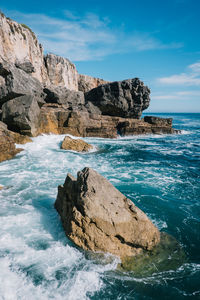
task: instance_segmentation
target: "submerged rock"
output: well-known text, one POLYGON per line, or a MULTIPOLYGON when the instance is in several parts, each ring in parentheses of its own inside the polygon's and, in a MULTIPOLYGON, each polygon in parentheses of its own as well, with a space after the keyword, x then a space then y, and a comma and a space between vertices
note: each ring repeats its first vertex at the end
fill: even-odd
POLYGON ((155 246, 151 251, 145 251, 141 254, 136 257, 126 257, 122 259, 121 263, 118 267, 118 270, 125 271, 129 271, 133 272, 133 276, 139 276, 137 277, 145 276, 149 276, 154 273, 167 271, 176 269, 186 262, 186 256, 184 251, 176 239, 167 233, 161 232, 160 243, 155 246))
POLYGON ((66 136, 63 141, 61 145, 61 149, 77 151, 78 152, 87 152, 93 148, 93 146, 84 141, 80 139, 74 139, 68 136, 66 136))
POLYGON ((85 168, 77 174, 77 180, 69 174, 68 174, 63 186, 59 186, 57 198, 54 206, 60 215, 66 235, 78 246, 85 250, 90 250, 96 252, 108 252, 121 257, 133 256, 153 249, 160 241, 160 234, 158 230, 143 212, 133 204, 133 202, 127 198, 112 185, 109 181, 92 169, 85 168))

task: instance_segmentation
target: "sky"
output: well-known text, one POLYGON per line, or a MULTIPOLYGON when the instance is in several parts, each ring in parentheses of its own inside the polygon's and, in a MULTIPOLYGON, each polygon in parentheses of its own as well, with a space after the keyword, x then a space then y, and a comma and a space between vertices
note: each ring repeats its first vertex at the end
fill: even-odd
POLYGON ((0 0, 0 9, 9 17, 20 23, 25 23, 35 32, 46 53, 50 52, 68 58, 76 65, 78 72, 111 81, 115 81, 137 77, 151 88, 151 101, 150 106, 146 112, 200 112, 200 16, 200 0, 126 0, 122 1, 106 0, 97 1, 93 0, 54 0, 32 1, 0 0))

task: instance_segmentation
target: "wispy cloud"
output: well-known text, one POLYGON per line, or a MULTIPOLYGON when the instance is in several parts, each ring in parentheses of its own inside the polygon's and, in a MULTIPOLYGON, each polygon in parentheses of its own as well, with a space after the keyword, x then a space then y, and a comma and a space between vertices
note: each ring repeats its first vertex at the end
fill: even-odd
POLYGON ((200 86, 200 63, 199 61, 195 63, 190 65, 187 67, 188 71, 184 73, 172 75, 168 77, 162 77, 157 79, 158 82, 163 84, 172 85, 179 85, 196 86, 200 86))
POLYGON ((156 94, 152 95, 152 99, 157 100, 188 100, 195 97, 200 99, 200 91, 198 90, 190 90, 188 91, 181 91, 173 92, 165 94, 156 94))
POLYGON ((63 12, 63 18, 56 18, 41 14, 23 14, 19 12, 12 12, 11 16, 30 26, 32 29, 39 36, 39 41, 43 44, 44 48, 47 52, 52 52, 67 57, 73 61, 96 60, 100 59, 111 54, 122 53, 130 53, 136 51, 161 50, 171 48, 179 48, 183 46, 181 43, 173 43, 166 44, 156 38, 149 33, 139 32, 135 31, 131 33, 127 33, 121 28, 114 28, 108 17, 101 18, 95 14, 90 13, 80 16, 76 13, 67 10, 63 12))

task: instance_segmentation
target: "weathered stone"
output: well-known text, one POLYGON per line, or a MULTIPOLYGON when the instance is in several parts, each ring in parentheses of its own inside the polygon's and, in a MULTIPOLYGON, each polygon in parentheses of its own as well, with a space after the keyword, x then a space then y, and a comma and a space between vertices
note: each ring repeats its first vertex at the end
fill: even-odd
POLYGON ((91 150, 93 148, 92 145, 91 145, 84 141, 80 139, 75 139, 68 136, 66 136, 63 141, 61 145, 61 149, 77 151, 78 152, 87 152, 91 150))
POLYGON ((171 125, 167 126, 160 126, 148 123, 143 120, 134 119, 130 118, 123 118, 111 116, 106 116, 94 113, 90 113, 86 110, 87 111, 69 111, 68 106, 61 105, 55 104, 45 104, 41 109, 41 115, 39 129, 41 134, 42 133, 70 134, 75 136, 90 137, 115 138, 119 135, 125 136, 126 135, 151 134, 155 133, 158 134, 167 134, 178 133, 178 131, 173 129, 171 125))
POLYGON ((3 82, 0 86, 0 107, 5 102, 11 99, 24 95, 37 95, 39 103, 40 101, 44 102, 45 101, 41 99, 44 97, 42 87, 40 83, 37 79, 32 77, 28 74, 22 70, 4 61, 4 62, 0 63, 0 82, 3 82))
POLYGON ((133 256, 139 254, 144 250, 152 250, 154 246, 158 244, 160 240, 160 234, 158 230, 141 210, 134 205, 132 201, 127 198, 121 193, 106 179, 95 171, 89 168, 85 168, 77 174, 77 180, 68 174, 63 187, 59 185, 57 198, 55 203, 55 207, 60 215, 66 235, 78 246, 86 250, 108 252, 121 257, 133 256))
POLYGON ((84 105, 85 103, 84 93, 79 91, 72 91, 64 87, 60 87, 52 86, 50 87, 46 87, 45 86, 44 91, 46 95, 45 99, 46 103, 55 103, 67 105, 70 107, 76 107, 80 105, 84 105))
POLYGON ((12 100, 10 100, 3 104, 2 109, 2 121, 6 123, 8 125, 8 129, 22 134, 32 136, 36 136, 38 132, 39 121, 40 113, 40 109, 38 105, 36 97, 32 95, 27 95, 19 97, 18 97, 12 100))
POLYGON ((15 65, 16 67, 20 69, 29 74, 34 72, 35 70, 31 62, 30 61, 26 61, 21 63, 20 62, 16 62, 15 65))
POLYGON ((170 118, 163 118, 152 116, 145 116, 144 119, 144 121, 149 123, 153 125, 164 126, 172 126, 172 120, 174 119, 170 118))
POLYGON ((102 79, 93 77, 87 75, 79 74, 78 77, 78 87, 79 91, 85 92, 84 93, 89 91, 94 88, 98 87, 100 85, 108 83, 109 82, 102 79))
POLYGON ((44 58, 45 64, 47 71, 48 76, 50 83, 51 84, 55 86, 62 86, 67 88, 68 89, 78 91, 78 73, 74 64, 69 61, 68 59, 52 54, 47 54, 44 58))
MULTIPOLYGON (((24 24, 20 24, 6 17, 2 14, 0 14, 0 62, 4 60, 14 65, 15 63, 19 66, 24 70, 23 64, 26 62, 33 66, 34 70, 31 74, 34 78, 38 79, 42 83, 47 83, 48 79, 47 72, 44 62, 43 55, 43 49, 41 45, 38 41, 36 36, 29 27, 24 24)), ((27 71, 27 66, 25 67, 26 71, 27 71)))
POLYGON ((5 160, 13 158, 16 154, 22 151, 23 149, 16 148, 15 143, 22 144, 24 144, 28 142, 32 142, 32 141, 29 137, 25 136, 22 136, 19 134, 8 130, 6 124, 0 121, 0 162, 5 160))
POLYGON ((106 84, 100 86, 92 90, 85 94, 86 103, 87 101, 91 102, 101 110, 103 115, 107 115, 123 117, 139 118, 141 115, 144 109, 148 108, 150 101, 150 89, 146 86, 137 78, 132 79, 113 82, 106 84))

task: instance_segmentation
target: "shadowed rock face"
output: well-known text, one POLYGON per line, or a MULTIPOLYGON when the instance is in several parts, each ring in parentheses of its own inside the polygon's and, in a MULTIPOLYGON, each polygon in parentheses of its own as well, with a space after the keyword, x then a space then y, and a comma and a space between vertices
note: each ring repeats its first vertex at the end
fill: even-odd
POLYGON ((14 98, 24 95, 30 95, 30 94, 39 96, 38 97, 40 102, 44 102, 43 97, 43 90, 41 85, 39 81, 28 74, 14 65, 4 61, 0 63, 0 107, 5 102, 14 98))
POLYGON ((55 203, 55 207, 60 215, 67 236, 78 246, 85 250, 109 252, 121 257, 133 256, 141 253, 145 250, 151 250, 160 240, 160 234, 158 230, 141 210, 134 205, 132 201, 128 199, 122 194, 107 180, 95 171, 89 168, 85 168, 77 174, 77 180, 68 174, 63 187, 59 185, 57 198, 55 203))
POLYGON ((23 134, 26 135, 33 136, 37 135, 39 122, 40 113, 40 109, 36 97, 32 95, 27 95, 19 97, 18 97, 7 102, 3 104, 2 109, 2 121, 6 123, 7 124, 9 129, 23 134))
POLYGON ((142 111, 148 108, 150 101, 150 89, 146 86, 137 78, 121 81, 108 83, 103 85, 101 85, 85 94, 86 101, 90 101, 100 109, 104 115, 116 116, 123 117, 140 118, 142 111))

